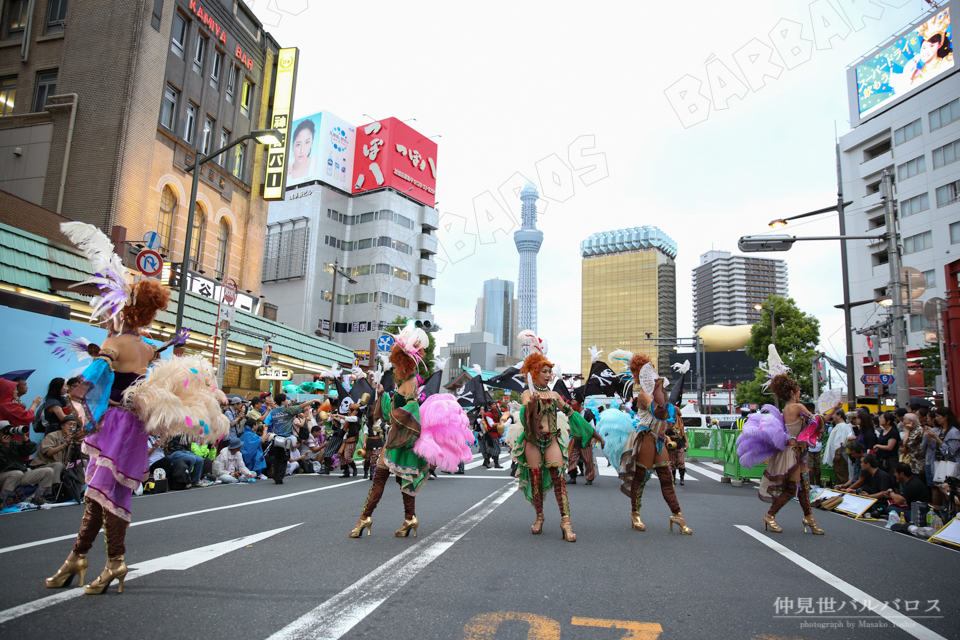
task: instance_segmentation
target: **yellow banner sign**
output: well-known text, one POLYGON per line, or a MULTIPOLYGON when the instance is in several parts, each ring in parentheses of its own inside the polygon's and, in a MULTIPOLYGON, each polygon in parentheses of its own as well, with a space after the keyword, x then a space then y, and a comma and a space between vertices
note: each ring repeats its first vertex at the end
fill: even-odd
POLYGON ((298 62, 298 48, 284 48, 279 50, 273 102, 273 113, 269 128, 280 130, 282 135, 280 142, 269 147, 267 151, 267 165, 263 196, 265 200, 283 200, 287 176, 286 163, 289 152, 288 145, 288 132, 293 110, 298 62))

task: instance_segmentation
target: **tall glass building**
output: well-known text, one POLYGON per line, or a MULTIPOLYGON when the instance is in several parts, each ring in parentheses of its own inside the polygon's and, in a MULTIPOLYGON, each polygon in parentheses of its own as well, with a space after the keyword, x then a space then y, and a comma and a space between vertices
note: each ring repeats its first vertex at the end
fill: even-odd
POLYGON ((508 353, 512 355, 516 336, 519 332, 518 321, 518 303, 515 297, 515 291, 514 282, 507 280, 494 279, 483 282, 483 295, 477 302, 473 331, 484 331, 492 334, 494 342, 508 347, 508 353))
MULTIPOLYGON (((636 353, 646 353, 655 363, 660 374, 669 377, 669 355, 674 351, 671 346, 655 347, 646 337, 677 337, 676 300, 676 270, 674 260, 677 254, 677 244, 657 227, 643 226, 595 233, 581 243, 582 271, 582 285, 581 372, 587 377, 591 366, 588 346, 599 346, 606 355, 617 349, 623 349, 636 353)), ((610 363, 617 372, 621 368, 610 363)))

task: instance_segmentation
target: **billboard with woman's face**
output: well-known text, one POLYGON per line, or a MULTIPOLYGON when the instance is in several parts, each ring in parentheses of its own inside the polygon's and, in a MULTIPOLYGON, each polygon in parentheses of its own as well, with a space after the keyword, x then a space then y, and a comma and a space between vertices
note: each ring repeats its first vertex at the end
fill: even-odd
POLYGON ((890 106, 893 102, 948 71, 954 67, 954 59, 949 8, 945 8, 917 27, 855 68, 858 114, 860 121, 890 106))
POLYGON ((339 189, 349 192, 351 187, 354 149, 356 137, 356 128, 327 110, 293 121, 290 135, 287 187, 319 180, 339 189))

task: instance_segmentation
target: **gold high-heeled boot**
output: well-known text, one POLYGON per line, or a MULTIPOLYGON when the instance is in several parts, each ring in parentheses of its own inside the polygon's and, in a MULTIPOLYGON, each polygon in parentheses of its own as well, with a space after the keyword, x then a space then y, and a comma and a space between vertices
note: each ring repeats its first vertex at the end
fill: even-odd
POLYGON ((372 517, 360 518, 357 524, 351 532, 350 531, 349 537, 354 538, 358 538, 362 536, 364 528, 366 528, 368 537, 372 532, 372 517))
POLYGON ((74 575, 79 575, 79 585, 83 584, 85 572, 88 567, 86 555, 82 555, 71 552, 67 559, 54 576, 46 579, 46 586, 49 588, 60 588, 69 586, 74 575))
POLYGON ((115 569, 110 569, 109 566, 105 567, 104 572, 94 581, 84 587, 85 594, 92 595, 96 595, 103 594, 114 579, 118 580, 118 585, 117 594, 122 593, 124 580, 128 572, 123 556, 116 556, 118 557, 108 558, 108 564, 119 562, 119 566, 115 569))
POLYGON ((577 536, 572 531, 571 521, 569 516, 565 516, 561 518, 561 527, 562 537, 565 541, 572 542, 576 542, 577 536))
POLYGON ((639 531, 645 531, 646 528, 644 523, 642 523, 639 512, 633 511, 632 513, 631 511, 632 528, 639 531))
POLYGON ((409 537, 410 531, 412 530, 415 538, 417 535, 417 531, 419 522, 415 514, 411 519, 405 520, 402 526, 395 533, 396 537, 409 537))
POLYGON ((766 530, 776 533, 780 533, 784 530, 776 523, 774 516, 767 514, 763 516, 763 522, 766 530))
POLYGON ((802 523, 804 527, 804 533, 806 533, 808 526, 814 535, 824 535, 825 531, 820 528, 817 524, 813 516, 811 515, 803 518, 802 523))
POLYGON ((692 535, 692 529, 686 525, 685 520, 682 513, 678 512, 670 517, 670 531, 673 532, 673 525, 675 524, 679 525, 680 533, 686 535, 692 535))

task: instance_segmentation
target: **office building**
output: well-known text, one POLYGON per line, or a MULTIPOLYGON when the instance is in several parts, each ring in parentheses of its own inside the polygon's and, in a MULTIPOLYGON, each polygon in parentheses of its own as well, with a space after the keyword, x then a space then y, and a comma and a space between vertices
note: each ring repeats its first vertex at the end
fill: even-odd
POLYGON ((446 365, 442 383, 446 385, 453 381, 463 373, 464 368, 470 369, 475 365, 479 365, 483 371, 501 372, 510 366, 516 365, 520 360, 509 355, 507 347, 495 341, 492 333, 483 331, 471 331, 473 332, 454 334, 454 341, 439 349, 439 358, 450 358, 446 365))
MULTIPOLYGON (((945 3, 848 68, 848 95, 853 130, 840 138, 844 199, 853 202, 846 209, 846 229, 849 234, 883 234, 887 231, 880 183, 885 170, 894 174, 894 199, 898 221, 903 266, 916 268, 923 275, 925 290, 918 299, 922 302, 934 297, 948 299, 949 291, 958 288, 957 280, 948 281, 947 265, 955 260, 960 243, 960 79, 954 53, 945 56, 943 48, 931 50, 931 58, 918 65, 924 43, 944 38, 958 3, 945 3), (880 83, 888 57, 907 71, 890 75, 885 82, 880 83)), ((849 242, 850 301, 875 300, 885 296, 890 278, 886 240, 855 240, 849 242)), ((866 388, 859 381, 862 373, 894 373, 886 348, 880 355, 879 369, 869 364, 867 336, 853 335, 858 393, 875 393, 876 387, 866 388)), ((928 320, 916 312, 906 317, 907 355, 914 363, 927 343, 928 320)), ((885 319, 888 313, 873 303, 852 308, 853 330, 865 328, 885 319)))
POLYGON ((148 231, 159 233, 159 250, 167 262, 183 262, 187 253, 191 271, 197 274, 190 290, 212 300, 218 292, 217 281, 231 276, 238 282, 243 310, 257 310, 267 206, 261 196, 264 147, 252 140, 203 165, 191 247, 184 248, 192 175, 186 171, 197 153, 213 151, 257 129, 267 128, 279 46, 240 0, 174 0, 147 2, 116 0, 4 0, 0 20, 0 152, 4 169, 0 178, 0 189, 68 218, 94 224, 111 238, 127 265, 133 267, 137 246, 148 231))
POLYGON ((649 355, 662 375, 669 375, 669 357, 674 348, 668 345, 658 346, 644 338, 675 338, 677 334, 676 311, 676 243, 657 227, 643 226, 596 233, 581 242, 582 282, 581 373, 586 377, 590 368, 589 346, 599 346, 607 355, 618 348, 649 355))
POLYGON ((735 256, 726 251, 712 250, 700 255, 700 264, 692 271, 693 289, 693 330, 695 335, 704 325, 736 325, 759 323, 762 312, 755 309, 754 305, 764 302, 769 295, 788 297, 788 278, 786 261, 759 257, 754 254, 747 256, 735 256))
POLYGON ((437 236, 440 215, 434 207, 435 199, 437 145, 394 117, 356 127, 325 111, 292 121, 294 155, 301 139, 309 150, 304 157, 302 176, 295 161, 288 178, 285 200, 270 203, 263 270, 263 291, 277 308, 277 321, 301 330, 329 336, 333 340, 354 350, 357 357, 367 362, 380 326, 400 316, 434 321, 437 236))
POLYGON ((519 357, 519 353, 515 353, 516 338, 519 333, 519 307, 518 302, 514 295, 514 282, 507 280, 494 279, 485 281, 483 287, 483 296, 478 299, 475 314, 475 320, 471 332, 489 332, 492 336, 492 341, 507 347, 507 353, 519 357))

